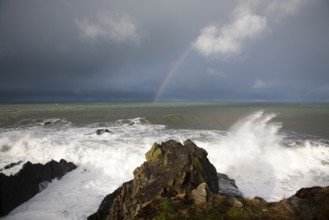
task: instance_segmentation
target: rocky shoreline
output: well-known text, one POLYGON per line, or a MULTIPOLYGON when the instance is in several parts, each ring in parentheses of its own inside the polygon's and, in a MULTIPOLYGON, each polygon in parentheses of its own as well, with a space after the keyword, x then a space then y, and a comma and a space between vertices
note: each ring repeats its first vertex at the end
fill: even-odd
POLYGON ((0 172, 0 216, 6 215, 15 208, 28 200, 41 191, 46 186, 47 182, 51 182, 52 180, 56 178, 60 179, 62 177, 67 173, 75 169, 77 167, 73 163, 65 161, 63 159, 58 162, 53 160, 45 164, 33 164, 30 162, 25 163, 20 171, 14 175, 7 176, 0 172))
POLYGON ((205 150, 196 146, 192 141, 188 140, 182 144, 172 140, 159 144, 154 144, 150 151, 146 153, 146 162, 134 170, 134 179, 125 183, 115 191, 104 198, 97 212, 88 217, 88 220, 113 219, 329 219, 329 187, 320 187, 304 188, 300 190, 293 196, 278 202, 270 203, 259 197, 251 199, 243 198, 234 181, 224 174, 218 174, 215 168, 209 161, 205 150))
MULTIPOLYGON (((155 143, 146 154, 146 161, 134 170, 134 178, 126 183, 104 198, 96 212, 88 217, 88 220, 113 219, 222 219, 329 219, 329 187, 314 187, 300 189, 295 195, 277 202, 268 202, 261 198, 244 198, 233 179, 224 174, 218 173, 207 157, 207 152, 194 144, 190 139, 182 143, 170 140, 159 144, 155 143)), ((4 216, 16 207, 34 196, 54 178, 60 178, 77 167, 73 163, 62 160, 58 162, 52 160, 44 165, 27 162, 17 174, 8 177, 0 172, 0 216, 4 216)), ((15 166, 22 161, 8 165, 9 168, 15 166)))

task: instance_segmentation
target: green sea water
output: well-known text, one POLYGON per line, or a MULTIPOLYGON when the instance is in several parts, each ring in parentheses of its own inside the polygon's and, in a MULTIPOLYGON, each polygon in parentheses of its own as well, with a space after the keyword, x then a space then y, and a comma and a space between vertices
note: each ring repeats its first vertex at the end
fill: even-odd
POLYGON ((113 122, 119 119, 129 119, 139 117, 144 118, 152 124, 161 124, 165 125, 169 128, 180 129, 194 129, 227 130, 230 126, 243 117, 257 111, 263 111, 266 113, 274 113, 277 115, 274 120, 281 123, 284 131, 294 132, 301 135, 315 136, 328 139, 329 137, 329 104, 280 104, 258 103, 154 103, 89 103, 87 104, 22 104, 0 105, 0 128, 23 126, 30 123, 41 123, 50 119, 62 119, 70 122, 72 126, 79 127, 83 127, 93 123, 113 122))

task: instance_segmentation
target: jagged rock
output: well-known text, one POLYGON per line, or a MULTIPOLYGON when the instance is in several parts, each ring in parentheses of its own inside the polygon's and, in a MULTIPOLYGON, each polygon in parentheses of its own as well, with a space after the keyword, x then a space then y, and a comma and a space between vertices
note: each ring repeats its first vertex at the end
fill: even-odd
POLYGON ((158 197, 166 197, 171 198, 175 197, 179 194, 191 194, 192 190, 196 188, 202 183, 206 183, 210 192, 217 193, 219 189, 216 169, 207 158, 207 152, 203 149, 198 147, 190 140, 185 141, 183 145, 175 141, 171 140, 160 144, 154 144, 149 152, 145 153, 147 161, 134 170, 134 179, 124 184, 114 192, 106 197, 101 204, 99 210, 87 219, 133 219, 138 213, 141 208, 144 207, 154 199, 158 197))
POLYGON ((62 159, 60 162, 53 161, 53 160, 43 165, 41 164, 33 164, 30 162, 25 163, 20 171, 14 175, 8 176, 0 173, 0 216, 6 215, 12 210, 38 193, 40 189, 40 184, 46 181, 50 181, 55 178, 60 178, 70 171, 76 168, 76 165, 70 162, 68 162, 62 159))
POLYGON ((230 179, 227 175, 219 173, 217 173, 218 180, 219 184, 219 193, 223 195, 234 196, 238 197, 242 197, 243 195, 240 191, 236 185, 235 181, 234 179, 230 179))
POLYGON ((141 166, 134 170, 134 185, 146 186, 138 191, 145 194, 151 199, 155 196, 151 194, 157 194, 159 185, 163 187, 162 192, 163 196, 167 196, 175 195, 179 193, 190 192, 203 182, 207 183, 211 192, 218 193, 218 181, 215 167, 211 164, 207 158, 207 152, 203 149, 198 147, 190 140, 185 141, 183 145, 175 141, 171 140, 158 145, 159 144, 154 144, 150 151, 146 153, 146 157, 147 161, 141 166))
POLYGON ((299 190, 294 196, 279 202, 268 203, 264 199, 257 197, 253 199, 243 198, 234 181, 223 174, 217 174, 216 170, 207 158, 207 152, 201 148, 197 147, 192 141, 188 140, 182 144, 172 140, 160 144, 154 144, 150 151, 146 153, 147 161, 134 170, 134 179, 125 183, 115 191, 104 198, 97 212, 87 218, 90 220, 107 219, 218 219, 329 219, 329 187, 317 187, 299 190))

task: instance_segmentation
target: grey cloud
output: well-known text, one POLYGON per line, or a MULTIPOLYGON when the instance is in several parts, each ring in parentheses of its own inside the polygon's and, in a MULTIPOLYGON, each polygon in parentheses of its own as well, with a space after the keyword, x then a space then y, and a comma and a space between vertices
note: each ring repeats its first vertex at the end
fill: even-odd
MULTIPOLYGON (((177 67, 165 85, 159 100, 210 100, 251 99, 287 100, 296 98, 301 99, 328 100, 329 91, 325 89, 329 82, 327 57, 329 57, 329 31, 327 24, 329 17, 328 1, 318 0, 304 2, 300 9, 292 7, 276 21, 273 11, 279 11, 280 4, 287 4, 284 0, 260 1, 260 5, 250 5, 250 14, 239 30, 238 16, 244 13, 236 11, 232 13, 240 1, 236 0, 222 2, 217 0, 196 1, 184 0, 175 2, 143 0, 136 2, 125 0, 108 1, 104 0, 91 1, 87 0, 1 0, 0 5, 0 96, 2 102, 10 100, 22 101, 35 100, 123 100, 127 101, 142 100, 151 101, 175 65, 177 67), (220 27, 226 27, 226 41, 232 35, 238 46, 235 50, 237 55, 243 50, 240 56, 217 59, 210 56, 205 58, 192 49, 185 57, 182 56, 197 38, 203 28, 214 24, 213 42, 222 33, 220 27), (270 86, 253 89, 258 80, 270 86), (257 28, 252 31, 247 28, 250 24, 257 28), (267 23, 263 22, 262 18, 266 18, 267 23)), ((209 46, 209 51, 217 49, 209 46)), ((291 0, 288 2, 300 2, 297 0, 291 0)))
POLYGON ((138 32, 138 28, 136 24, 135 24, 130 16, 125 14, 124 15, 116 16, 116 18, 113 18, 107 15, 101 14, 98 17, 97 21, 93 22, 86 19, 76 19, 77 25, 81 33, 81 38, 84 39, 89 40, 93 42, 100 40, 106 40, 104 41, 112 40, 116 42, 121 43, 129 42, 138 43, 140 39, 140 35, 138 32))

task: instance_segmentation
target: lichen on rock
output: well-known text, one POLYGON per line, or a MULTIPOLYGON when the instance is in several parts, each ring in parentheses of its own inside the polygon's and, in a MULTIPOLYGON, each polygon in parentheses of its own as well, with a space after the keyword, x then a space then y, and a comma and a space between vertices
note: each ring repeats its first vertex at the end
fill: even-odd
POLYGON ((159 197, 166 198, 170 198, 180 194, 189 194, 202 183, 206 183, 210 192, 217 193, 219 189, 216 169, 209 161, 207 157, 207 152, 203 149, 196 146, 192 141, 188 140, 182 144, 172 140, 159 144, 154 144, 150 150, 146 154, 146 161, 139 167, 134 170, 134 180, 124 184, 107 199, 111 199, 111 202, 105 202, 106 198, 102 203, 102 209, 88 218, 91 219, 113 219, 117 218, 122 219, 131 219, 138 214, 139 209, 144 206, 154 199, 159 197), (104 216, 104 211, 109 214, 104 216), (122 207, 120 210, 116 207, 122 207))
POLYGON ((171 140, 160 144, 154 144, 146 154, 146 161, 139 167, 134 170, 134 179, 125 183, 119 188, 104 198, 97 212, 87 218, 90 220, 107 219, 218 219, 329 219, 329 187, 315 187, 298 191, 296 195, 276 203, 269 203, 258 197, 251 199, 243 198, 233 179, 224 174, 217 174, 215 167, 209 162, 206 151, 196 146, 192 141, 188 140, 182 143, 171 140))

